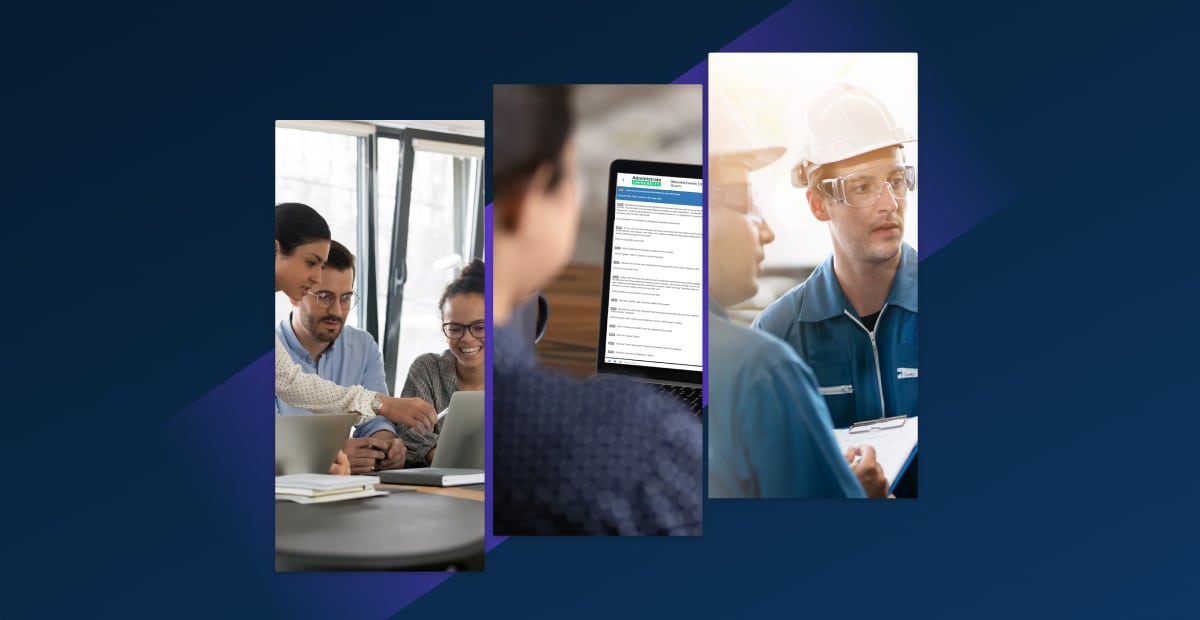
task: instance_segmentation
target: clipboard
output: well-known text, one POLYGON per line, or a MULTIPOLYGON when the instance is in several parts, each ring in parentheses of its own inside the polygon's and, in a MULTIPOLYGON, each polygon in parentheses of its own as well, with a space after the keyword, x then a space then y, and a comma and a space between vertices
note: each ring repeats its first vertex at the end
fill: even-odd
POLYGON ((889 482, 888 494, 893 492, 898 481, 902 476, 918 451, 918 416, 894 416, 859 422, 847 428, 834 429, 835 438, 843 452, 851 446, 869 445, 875 448, 877 460, 882 467, 889 482))
POLYGON ((903 426, 908 418, 906 415, 900 415, 857 422, 851 425, 847 431, 851 434, 856 434, 869 432, 875 430, 884 430, 903 426))

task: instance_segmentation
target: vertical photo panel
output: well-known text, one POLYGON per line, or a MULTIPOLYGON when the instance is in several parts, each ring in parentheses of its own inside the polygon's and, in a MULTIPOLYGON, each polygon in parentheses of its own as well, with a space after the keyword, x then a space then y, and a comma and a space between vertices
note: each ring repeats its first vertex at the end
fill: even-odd
POLYGON ((700 85, 494 85, 494 121, 493 191, 494 443, 493 523, 496 535, 697 535, 702 534, 703 472, 703 424, 700 412, 703 370, 703 93, 700 85))
POLYGON ((275 557, 277 571, 380 570, 467 571, 484 567, 486 324, 483 200, 484 166, 484 121, 277 121, 276 126, 275 557))
POLYGON ((709 264, 708 487, 712 498, 917 498, 918 263, 917 252, 917 54, 710 54, 708 96, 709 264))

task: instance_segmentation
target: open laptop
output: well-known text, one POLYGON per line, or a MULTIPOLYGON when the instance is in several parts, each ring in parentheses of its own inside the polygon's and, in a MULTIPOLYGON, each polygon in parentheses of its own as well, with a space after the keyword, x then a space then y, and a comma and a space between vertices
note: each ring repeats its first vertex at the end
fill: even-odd
POLYGON ((624 160, 616 160, 610 166, 606 241, 597 361, 597 376, 616 375, 661 386, 699 415, 702 404, 703 351, 703 322, 706 305, 703 295, 703 261, 704 251, 702 166, 698 165, 624 160))
POLYGON ((384 483, 441 486, 454 486, 466 484, 479 484, 484 482, 485 450, 484 391, 459 391, 452 394, 450 402, 444 413, 444 420, 431 467, 388 470, 378 472, 379 479, 384 483))
POLYGON ((331 415, 275 415, 275 476, 308 473, 329 473, 330 466, 334 463, 338 450, 343 446, 359 416, 354 414, 335 414, 331 415))

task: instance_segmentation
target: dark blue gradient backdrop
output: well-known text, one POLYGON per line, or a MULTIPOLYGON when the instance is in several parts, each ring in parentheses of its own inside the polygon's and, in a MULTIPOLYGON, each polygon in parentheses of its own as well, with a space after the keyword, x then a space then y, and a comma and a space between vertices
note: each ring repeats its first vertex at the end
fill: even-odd
POLYGON ((711 617, 752 614, 970 618, 1191 616, 1198 547, 1193 427, 1195 358, 1197 105, 1195 17, 1184 4, 1140 3, 1111 10, 1011 4, 930 6, 863 0, 801 3, 725 2, 482 5, 400 3, 118 7, 16 6, 0 22, 0 60, 4 74, 7 284, 26 303, 9 305, 8 458, 5 616, 385 618, 389 617, 711 617), (918 51, 920 55, 923 491, 914 502, 708 502, 704 537, 691 539, 510 539, 490 550, 483 574, 275 574, 273 570, 268 265, 275 118, 490 118, 493 82, 699 82, 708 52, 719 51, 918 51))

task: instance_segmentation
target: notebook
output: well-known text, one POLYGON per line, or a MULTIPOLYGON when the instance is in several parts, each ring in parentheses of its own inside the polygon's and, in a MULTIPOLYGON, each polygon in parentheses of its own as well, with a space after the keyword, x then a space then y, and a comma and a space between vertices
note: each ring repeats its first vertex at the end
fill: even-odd
MULTIPOLYGON (((406 484, 422 486, 437 486, 441 487, 480 484, 485 483, 485 471, 478 469, 439 467, 417 468, 385 471, 380 474, 396 472, 400 476, 380 476, 384 482, 399 484, 406 484), (400 478, 403 482, 393 481, 400 478)), ((438 456, 435 452, 435 461, 438 456)))
POLYGON ((377 476, 349 476, 322 474, 294 474, 277 476, 275 483, 276 501, 285 500, 300 503, 322 503, 388 494, 377 490, 374 486, 380 482, 377 476))
POLYGON ((277 415, 275 425, 275 472, 276 476, 291 474, 327 474, 336 457, 337 451, 342 447, 359 416, 352 414, 336 414, 332 415, 299 415, 291 416, 277 415))
POLYGON ((889 494, 893 491, 896 484, 918 450, 918 420, 915 416, 902 419, 902 424, 887 422, 875 425, 860 423, 859 428, 834 429, 834 433, 842 452, 853 446, 868 445, 875 448, 877 462, 882 466, 884 474, 889 483, 889 494))
POLYGON ((460 391, 452 394, 448 407, 439 415, 445 417, 431 467, 388 470, 378 472, 379 477, 384 483, 429 486, 454 486, 483 483, 485 479, 485 440, 484 391, 460 391))
POLYGON ((606 242, 597 362, 597 377, 619 376, 660 386, 699 415, 702 403, 703 341, 703 316, 706 306, 703 296, 703 186, 701 165, 619 160, 610 165, 606 242))

